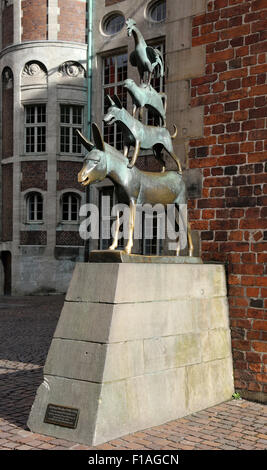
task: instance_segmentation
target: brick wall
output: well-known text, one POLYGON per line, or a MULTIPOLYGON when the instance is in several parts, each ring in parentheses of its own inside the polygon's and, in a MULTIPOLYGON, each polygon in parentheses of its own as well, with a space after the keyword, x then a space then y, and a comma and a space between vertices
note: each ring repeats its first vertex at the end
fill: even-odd
POLYGON ((13 79, 13 75, 11 69, 5 68, 2 75, 2 138, 2 159, 7 158, 13 156, 13 112, 14 100, 13 79))
POLYGON ((11 241, 13 234, 13 164, 7 164, 2 166, 2 241, 11 241))
POLYGON ((202 256, 203 260, 222 262, 226 264, 228 275, 229 303, 236 390, 241 390, 243 395, 261 398, 267 391, 267 320, 266 316, 267 298, 267 253, 267 180, 266 176, 267 164, 267 86, 266 82, 267 22, 267 0, 217 0, 208 2, 207 13, 193 18, 193 46, 204 45, 206 52, 206 75, 191 80, 192 107, 204 106, 205 113, 203 138, 190 141, 189 168, 200 168, 203 176, 202 198, 190 201, 190 216, 192 228, 200 232, 202 256))
POLYGON ((83 165, 83 163, 81 162, 58 162, 57 167, 58 175, 57 190, 69 189, 74 188, 79 190, 82 191, 83 189, 81 185, 78 181, 77 176, 83 165))
POLYGON ((21 22, 22 26, 22 41, 35 40, 47 40, 47 0, 25 0, 21 2, 22 14, 22 18, 21 22))
POLYGON ((60 13, 58 19, 60 27, 58 34, 58 39, 61 40, 76 42, 85 43, 86 33, 86 3, 78 0, 59 0, 58 5, 60 9, 60 13))
POLYGON ((47 232, 43 231, 36 231, 30 230, 32 231, 21 231, 20 234, 20 244, 23 245, 46 245, 47 243, 47 232))
POLYGON ((24 191, 30 188, 38 188, 43 190, 47 190, 47 179, 46 181, 47 161, 39 161, 35 162, 32 161, 28 162, 21 162, 21 175, 22 173, 21 182, 21 191, 24 191))
POLYGON ((56 245, 59 246, 83 246, 84 242, 82 238, 80 237, 79 232, 73 231, 67 231, 63 230, 65 231, 57 231, 56 236, 56 245))
POLYGON ((14 24, 13 15, 13 5, 9 5, 2 10, 2 48, 4 48, 13 43, 14 24))

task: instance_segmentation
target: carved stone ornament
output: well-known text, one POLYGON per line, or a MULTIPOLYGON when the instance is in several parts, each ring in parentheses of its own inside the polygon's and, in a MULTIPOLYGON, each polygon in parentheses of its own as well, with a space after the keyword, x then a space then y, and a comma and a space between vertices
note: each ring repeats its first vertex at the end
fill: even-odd
POLYGON ((63 63, 59 68, 59 73, 63 75, 63 76, 67 76, 73 78, 80 77, 84 77, 85 75, 85 71, 83 67, 80 63, 72 61, 70 61, 63 63))
POLYGON ((10 68, 6 67, 8 68, 5 68, 2 75, 3 79, 3 85, 5 89, 9 89, 13 88, 13 74, 10 68))
POLYGON ((2 10, 5 10, 3 9, 9 6, 12 5, 13 1, 11 0, 2 0, 2 10))
POLYGON ((28 62, 25 66, 23 72, 23 76, 28 77, 33 77, 40 78, 46 76, 46 72, 45 68, 42 63, 36 62, 28 62))

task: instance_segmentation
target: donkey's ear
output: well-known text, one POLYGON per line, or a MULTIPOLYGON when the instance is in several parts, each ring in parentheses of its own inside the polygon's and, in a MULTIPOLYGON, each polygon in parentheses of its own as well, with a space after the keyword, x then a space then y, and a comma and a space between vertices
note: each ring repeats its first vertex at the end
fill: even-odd
POLYGON ((114 106, 115 104, 111 97, 109 96, 111 95, 106 95, 104 99, 105 99, 105 103, 107 107, 114 106))
POLYGON ((117 95, 115 94, 113 97, 115 104, 118 108, 122 109, 123 107, 121 101, 117 95))
POLYGON ((91 142, 84 136, 83 135, 78 129, 76 129, 76 133, 78 136, 78 138, 79 140, 88 151, 91 152, 91 150, 96 146, 91 142))
POLYGON ((99 150, 104 152, 105 150, 105 146, 103 138, 101 133, 96 123, 92 123, 92 128, 93 136, 96 148, 99 150))

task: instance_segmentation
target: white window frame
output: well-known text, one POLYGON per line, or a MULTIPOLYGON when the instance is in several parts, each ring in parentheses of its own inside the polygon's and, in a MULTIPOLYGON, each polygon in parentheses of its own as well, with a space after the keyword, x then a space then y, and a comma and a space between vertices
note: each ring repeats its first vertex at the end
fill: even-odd
POLYGON ((24 104, 24 125, 25 129, 24 144, 24 151, 26 155, 35 154, 41 154, 46 153, 47 141, 47 112, 46 103, 39 103, 35 104, 24 104), (45 149, 38 151, 38 128, 45 128, 45 145, 44 143, 45 149), (27 129, 33 128, 34 144, 34 151, 27 151, 27 129), (38 122, 38 107, 41 106, 45 108, 45 122, 38 122), (30 108, 34 108, 34 122, 28 123, 27 120, 27 110, 30 108))
MULTIPOLYGON (((102 116, 105 112, 105 91, 110 88, 114 88, 115 94, 117 94, 118 87, 123 85, 124 80, 128 77, 128 54, 126 50, 124 51, 118 52, 111 54, 107 56, 103 56, 102 61, 102 116), (105 59, 113 58, 115 61, 115 76, 114 81, 107 84, 105 84, 105 59), (123 78, 123 80, 118 81, 118 58, 122 56, 127 57, 127 70, 126 77, 123 78)), ((121 144, 122 142, 122 132, 118 128, 116 124, 110 127, 114 127, 114 142, 112 145, 117 148, 118 142, 118 135, 121 135, 121 144)), ((126 101, 124 105, 127 109, 127 92, 125 88, 124 90, 126 101)), ((102 127, 103 135, 105 138, 105 125, 103 122, 102 127)), ((123 145, 121 145, 119 149, 123 149, 123 145)), ((103 139, 106 141, 108 139, 103 139)))
MULTIPOLYGON (((60 124, 60 133, 59 138, 60 154, 65 155, 73 155, 82 156, 83 152, 81 144, 79 144, 80 146, 81 151, 79 152, 73 151, 74 146, 73 145, 73 138, 75 130, 75 129, 79 129, 82 133, 83 129, 84 123, 84 106, 79 104, 73 104, 61 103, 60 106, 59 114, 60 124), (63 150, 62 151, 61 145, 62 145, 61 141, 62 137, 61 130, 63 128, 68 128, 69 130, 69 151, 63 150), (73 123, 73 112, 75 107, 76 107, 80 108, 81 112, 81 122, 82 123, 78 124, 73 123), (65 123, 61 121, 62 107, 68 107, 69 109, 70 122, 66 123, 65 123)), ((64 146, 68 145, 66 144, 68 143, 64 142, 64 146)))
POLYGON ((34 191, 36 192, 31 192, 27 193, 26 198, 26 221, 31 224, 33 223, 38 224, 43 223, 44 215, 44 205, 43 196, 40 192, 34 191), (41 198, 42 206, 42 218, 38 220, 38 202, 37 198, 39 197, 41 198), (34 215, 32 220, 30 217, 30 207, 31 201, 30 201, 32 197, 34 198, 33 202, 34 206, 34 211, 33 209, 34 215))
POLYGON ((66 192, 62 194, 61 199, 61 219, 62 223, 69 224, 73 223, 77 224, 79 221, 79 212, 81 203, 81 199, 79 195, 75 193, 71 192, 66 192), (63 199, 68 196, 68 218, 66 219, 63 218, 63 206, 64 204, 63 199), (76 219, 71 219, 72 213, 72 198, 76 198, 75 199, 77 203, 77 215, 76 219))

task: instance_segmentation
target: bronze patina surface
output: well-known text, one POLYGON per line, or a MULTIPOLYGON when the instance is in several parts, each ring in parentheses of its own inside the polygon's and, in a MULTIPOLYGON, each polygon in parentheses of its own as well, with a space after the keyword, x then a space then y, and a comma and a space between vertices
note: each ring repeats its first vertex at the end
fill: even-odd
POLYGON ((165 169, 165 164, 161 154, 163 149, 175 160, 179 172, 182 173, 182 169, 179 159, 174 152, 172 141, 177 135, 177 129, 174 125, 175 130, 173 135, 171 135, 166 127, 154 126, 145 125, 131 115, 123 106, 118 96, 114 95, 113 99, 107 95, 106 98, 110 105, 106 114, 103 120, 108 125, 112 125, 115 123, 119 126, 123 134, 124 156, 128 157, 129 150, 132 145, 134 148, 134 154, 128 168, 132 168, 135 164, 141 149, 146 150, 152 149, 154 154, 157 159, 163 166, 163 172, 165 169))
MULTIPOLYGON (((118 202, 128 204, 130 208, 129 227, 129 239, 124 251, 131 253, 133 242, 133 234, 135 222, 136 206, 148 203, 153 205, 160 203, 165 206, 169 204, 175 204, 178 206, 186 203, 186 191, 185 184, 181 175, 176 171, 170 171, 162 173, 141 171, 134 166, 131 170, 128 166, 128 160, 117 150, 104 142, 101 134, 96 124, 93 123, 92 128, 95 142, 95 146, 90 142, 78 131, 79 138, 88 151, 83 167, 78 175, 78 181, 84 186, 95 182, 99 182, 103 180, 107 177, 113 182, 117 196, 118 202)), ((193 245, 191 237, 190 227, 188 227, 188 233, 189 253, 191 257, 193 253, 193 245)), ((118 224, 113 243, 109 249, 116 249, 118 245, 118 239, 119 227, 118 224)), ((177 256, 179 253, 179 243, 177 246, 177 256)))
MULTIPOLYGON (((158 93, 151 85, 152 76, 158 72, 163 78, 164 74, 164 63, 162 54, 158 49, 147 45, 134 20, 129 18, 126 22, 128 36, 133 36, 135 43, 135 48, 130 57, 131 66, 137 67, 140 77, 141 85, 137 86, 132 79, 126 79, 123 84, 131 96, 133 103, 133 110, 132 115, 125 109, 117 95, 105 97, 108 108, 103 120, 108 125, 117 124, 123 133, 124 154, 104 142, 102 135, 96 124, 92 124, 94 143, 90 142, 78 131, 79 139, 88 151, 82 168, 78 175, 78 181, 84 186, 102 181, 107 177, 111 180, 114 186, 118 203, 123 203, 129 205, 130 210, 128 223, 129 235, 128 241, 124 249, 124 254, 108 254, 115 251, 118 246, 119 226, 119 213, 117 217, 115 236, 109 250, 101 253, 108 259, 125 260, 127 255, 131 254, 133 243, 133 235, 135 223, 136 205, 152 204, 151 205, 161 204, 165 207, 171 204, 178 206, 187 202, 186 189, 182 174, 181 162, 174 152, 172 141, 178 134, 177 128, 174 124, 174 132, 172 136, 166 127, 166 117, 167 97, 166 93, 158 93), (134 166, 141 149, 150 150, 162 165, 162 172, 149 172, 141 171, 134 166), (151 109, 157 114, 162 125, 149 126, 142 122, 144 107, 151 109), (164 149, 175 161, 177 165, 177 171, 165 171, 165 164, 162 153, 164 149), (129 150, 132 145, 134 149, 130 164, 128 158, 129 150), (139 119, 135 119, 137 108, 139 112, 139 119)), ((175 257, 150 257, 133 255, 130 262, 166 262, 175 257)), ((187 231, 188 251, 189 257, 193 258, 193 245, 190 224, 182 221, 184 231, 187 231)), ((180 244, 178 240, 176 251, 176 258, 180 253, 180 244)), ((176 262, 184 263, 187 257, 180 257, 176 262)))
POLYGON ((163 78, 164 72, 164 64, 162 55, 160 51, 156 48, 147 45, 145 41, 143 36, 137 27, 136 22, 130 18, 126 21, 127 33, 129 37, 133 35, 135 43, 135 49, 130 55, 130 62, 133 67, 137 67, 140 77, 140 81, 142 82, 144 78, 144 74, 147 72, 149 74, 148 83, 150 84, 153 72, 159 67, 159 73, 163 78))

